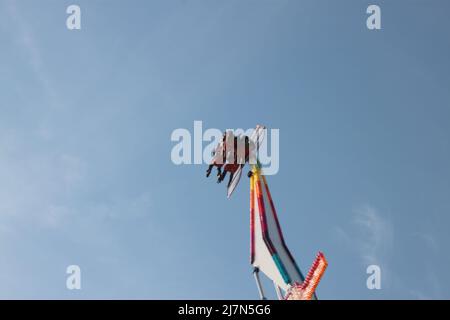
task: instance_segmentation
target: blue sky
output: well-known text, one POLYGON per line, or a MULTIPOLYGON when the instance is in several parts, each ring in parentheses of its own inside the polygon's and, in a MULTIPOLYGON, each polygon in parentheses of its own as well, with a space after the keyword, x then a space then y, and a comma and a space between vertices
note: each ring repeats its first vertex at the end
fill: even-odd
POLYGON ((179 128, 193 129, 194 120, 202 120, 205 128, 252 128, 258 123, 280 130, 280 171, 268 179, 287 242, 301 269, 306 273, 318 250, 324 251, 330 265, 317 291, 320 299, 423 299, 450 298, 449 282, 450 170, 450 51, 447 1, 340 1, 254 0, 114 1, 76 1, 82 11, 82 30, 67 31, 65 10, 74 1, 0 1, 0 298, 48 298, 253 299, 258 298, 249 263, 249 217, 248 180, 244 178, 230 201, 226 199, 224 186, 204 178, 205 165, 175 166, 170 159, 172 130, 179 128), (366 7, 375 2, 382 9, 382 31, 369 31, 366 27, 366 7), (82 269, 82 290, 66 290, 66 266, 77 263, 82 269), (382 290, 368 290, 366 268, 370 264, 381 265, 382 290))

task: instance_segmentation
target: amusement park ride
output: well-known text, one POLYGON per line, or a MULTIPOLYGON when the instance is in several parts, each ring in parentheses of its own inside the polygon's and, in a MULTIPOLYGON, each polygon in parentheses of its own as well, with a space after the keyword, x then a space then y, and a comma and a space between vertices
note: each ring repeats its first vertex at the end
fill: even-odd
POLYGON ((253 268, 253 273, 261 299, 266 299, 259 275, 260 270, 273 282, 279 300, 306 300, 317 299, 315 290, 328 264, 323 254, 319 251, 313 264, 305 278, 296 263, 285 242, 266 178, 258 160, 258 152, 266 130, 264 126, 257 125, 250 137, 245 136, 235 137, 231 131, 225 132, 222 140, 215 149, 212 161, 207 171, 207 178, 210 174, 213 167, 217 167, 218 184, 225 179, 226 173, 230 174, 227 190, 227 196, 230 197, 238 184, 245 164, 249 163, 251 170, 247 173, 250 180, 250 261, 253 268))

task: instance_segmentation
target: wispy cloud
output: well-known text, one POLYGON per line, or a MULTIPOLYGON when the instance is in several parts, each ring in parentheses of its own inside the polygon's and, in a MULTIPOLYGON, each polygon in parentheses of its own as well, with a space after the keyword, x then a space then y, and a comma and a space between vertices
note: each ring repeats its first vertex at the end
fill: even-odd
POLYGON ((71 194, 80 189, 87 175, 87 164, 79 157, 65 153, 59 154, 31 151, 30 145, 18 139, 10 141, 0 141, 0 147, 4 150, 11 150, 15 152, 3 153, 0 159, 0 178, 3 182, 0 186, 0 222, 4 225, 16 226, 27 221, 35 226, 59 227, 63 220, 62 217, 68 217, 68 210, 62 208, 61 204, 69 198, 71 194))
POLYGON ((57 95, 53 85, 52 85, 43 61, 40 49, 36 42, 36 38, 27 20, 23 18, 20 12, 20 8, 18 6, 17 1, 9 0, 5 4, 7 13, 11 20, 12 24, 9 29, 13 34, 18 45, 22 47, 28 58, 29 64, 38 81, 41 85, 52 106, 57 106, 57 95))
POLYGON ((354 210, 354 217, 353 222, 357 228, 359 242, 358 243, 362 260, 365 265, 385 263, 388 256, 393 248, 393 226, 391 222, 384 217, 382 215, 378 210, 371 206, 366 205, 354 210))
POLYGON ((44 269, 53 270, 56 266, 74 261, 88 265, 99 258, 101 266, 106 266, 108 261, 130 256, 134 245, 139 242, 139 238, 133 238, 133 231, 140 227, 141 234, 152 234, 152 200, 151 193, 144 190, 138 190, 119 196, 112 190, 102 190, 93 181, 98 178, 89 163, 75 153, 60 153, 53 151, 33 149, 30 143, 18 138, 10 141, 0 139, 0 150, 7 150, 7 153, 2 152, 0 158, 0 248, 3 263, 0 263, 0 282, 5 284, 0 290, 0 297, 6 298, 45 297, 55 288, 51 288, 45 293, 41 293, 41 282, 44 277, 61 277, 57 274, 39 274, 44 269), (45 252, 46 260, 39 258, 39 252, 45 252), (29 279, 22 277, 23 272, 32 278, 29 279), (40 265, 36 270, 30 267, 40 265))
POLYGON ((348 246, 357 251, 361 259, 361 263, 365 266, 373 264, 382 265, 386 264, 389 256, 393 248, 393 241, 394 231, 392 223, 385 217, 374 207, 370 205, 362 205, 353 210, 353 215, 350 224, 347 228, 337 227, 336 230, 340 238, 342 238, 348 246))
POLYGON ((382 288, 392 288, 396 285, 397 279, 393 274, 392 261, 392 257, 394 246, 394 226, 390 219, 378 209, 371 205, 365 204, 356 207, 352 212, 351 218, 345 227, 336 227, 336 231, 338 236, 343 242, 359 259, 361 266, 361 272, 365 274, 367 267, 371 265, 376 265, 380 267, 382 274, 382 288))
POLYGON ((432 250, 432 252, 437 253, 439 250, 439 244, 437 239, 435 235, 425 232, 417 232, 412 235, 415 236, 422 240, 426 245, 428 248, 432 250))
POLYGON ((410 293, 413 297, 420 299, 441 299, 443 290, 441 281, 438 276, 439 270, 437 263, 441 261, 440 251, 439 253, 440 245, 438 239, 435 235, 425 231, 412 233, 412 236, 417 238, 424 244, 427 249, 421 256, 423 257, 421 267, 423 276, 424 284, 420 291, 416 289, 411 290, 410 293))
MULTIPOLYGON (((28 225, 48 229, 54 229, 63 228, 68 224, 81 219, 88 224, 95 222, 128 219, 134 220, 148 217, 148 213, 152 203, 150 193, 145 191, 132 195, 128 195, 121 198, 92 200, 88 193, 92 192, 92 175, 93 170, 84 159, 74 154, 62 153, 28 152, 26 146, 21 146, 19 142, 8 142, 15 145, 15 151, 13 155, 3 154, 0 158, 0 179, 2 183, 0 187, 0 234, 21 225, 28 225), (73 199, 83 199, 81 207, 73 199)), ((0 140, 0 149, 7 145, 5 141, 0 140)))
MULTIPOLYGON (((390 219, 382 212, 373 206, 365 204, 353 210, 351 219, 345 227, 340 226, 336 227, 336 232, 339 238, 346 245, 359 256, 360 262, 364 269, 370 265, 376 265, 380 266, 382 273, 382 283, 384 288, 389 287, 394 297, 397 294, 404 298, 408 296, 415 299, 428 299, 440 297, 442 290, 434 265, 426 259, 424 259, 424 269, 422 274, 421 285, 414 282, 409 281, 401 271, 394 268, 392 258, 394 253, 401 254, 401 252, 394 252, 394 226, 390 219), (422 286, 426 283, 426 287, 422 286)), ((433 234, 422 232, 416 232, 411 235, 423 242, 430 249, 433 254, 437 253, 439 249, 439 244, 436 238, 433 234)))

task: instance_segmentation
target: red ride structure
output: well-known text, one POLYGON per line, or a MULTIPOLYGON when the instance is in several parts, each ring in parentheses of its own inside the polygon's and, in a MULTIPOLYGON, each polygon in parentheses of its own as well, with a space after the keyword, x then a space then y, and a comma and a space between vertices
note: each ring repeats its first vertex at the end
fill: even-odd
MULTIPOLYGON (((251 171, 247 174, 250 178, 250 260, 259 293, 261 299, 266 299, 260 279, 260 271, 274 283, 276 294, 280 300, 306 300, 317 299, 315 291, 328 265, 323 253, 319 252, 305 279, 294 258, 286 245, 267 181, 258 159, 259 148, 266 132, 265 126, 257 126, 250 137, 245 137, 245 156, 241 157, 235 154, 231 158, 227 156, 230 150, 237 150, 236 147, 225 146, 226 133, 221 148, 220 143, 216 152, 227 162, 217 167, 220 173, 220 168, 230 168, 231 174, 227 189, 227 196, 230 197, 239 182, 243 168, 247 162, 251 165, 251 171), (247 145, 254 146, 247 149, 247 145)), ((212 167, 217 164, 213 161, 208 170, 208 176, 212 167)), ((218 174, 220 178, 226 172, 218 174)))

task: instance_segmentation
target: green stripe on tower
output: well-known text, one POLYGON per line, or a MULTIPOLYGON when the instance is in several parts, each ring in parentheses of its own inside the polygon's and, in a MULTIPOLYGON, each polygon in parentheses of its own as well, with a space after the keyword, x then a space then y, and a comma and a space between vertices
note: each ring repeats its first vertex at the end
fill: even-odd
POLYGON ((291 280, 285 269, 285 268, 280 259, 277 253, 275 253, 272 257, 283 279, 286 284, 290 284, 291 282, 291 280))

